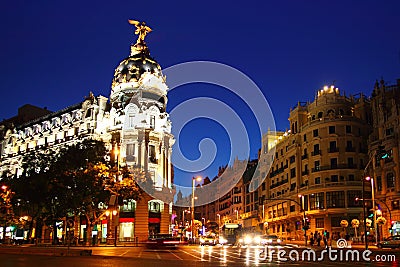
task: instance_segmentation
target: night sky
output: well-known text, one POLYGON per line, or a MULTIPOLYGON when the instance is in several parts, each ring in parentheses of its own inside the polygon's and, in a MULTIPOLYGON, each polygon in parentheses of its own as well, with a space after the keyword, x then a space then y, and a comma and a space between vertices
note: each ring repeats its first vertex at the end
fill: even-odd
MULTIPOLYGON (((272 109, 277 129, 284 130, 289 127, 287 119, 290 109, 299 101, 312 101, 317 90, 334 81, 336 86, 347 95, 361 93, 370 96, 375 80, 382 77, 392 85, 400 75, 400 1, 348 1, 241 1, 239 5, 231 1, 73 1, 23 1, 15 0, 3 2, 0 9, 0 27, 1 31, 0 54, 1 91, 3 96, 0 107, 0 120, 16 115, 18 107, 28 103, 55 111, 79 102, 92 91, 96 95, 100 94, 109 97, 114 70, 121 60, 129 55, 130 44, 136 41, 133 26, 127 23, 128 18, 144 21, 154 30, 145 38, 152 55, 163 68, 187 61, 204 60, 227 64, 245 73, 261 88, 272 109)), ((211 167, 197 174, 214 177, 218 166, 225 164, 229 148, 223 128, 215 122, 195 120, 180 134, 186 134, 179 139, 188 158, 198 158, 197 143, 204 137, 214 138, 218 146, 218 158, 211 167)), ((206 96, 224 100, 239 109, 240 117, 250 119, 246 124, 252 133, 254 126, 250 112, 239 100, 217 87, 202 85, 178 88, 169 94, 168 110, 192 97, 206 96)), ((251 158, 256 157, 257 149, 261 146, 259 133, 255 131, 251 140, 251 158)), ((176 177, 183 180, 191 176, 177 170, 176 177)))

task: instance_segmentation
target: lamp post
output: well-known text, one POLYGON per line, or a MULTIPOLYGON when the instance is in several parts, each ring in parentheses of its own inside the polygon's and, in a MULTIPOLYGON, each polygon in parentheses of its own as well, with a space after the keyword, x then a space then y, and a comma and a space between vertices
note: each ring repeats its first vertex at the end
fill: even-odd
POLYGON ((1 186, 2 192, 0 192, 0 195, 3 200, 4 204, 4 208, 5 212, 4 217, 3 236, 3 242, 5 242, 6 238, 7 219, 8 219, 9 208, 11 207, 11 203, 10 203, 13 192, 11 192, 11 191, 7 185, 3 185, 1 186))
POLYGON ((236 222, 239 223, 239 212, 236 208, 235 210, 236 216, 236 222))
POLYGON ((118 145, 116 145, 114 151, 116 159, 117 165, 117 179, 118 181, 122 181, 122 177, 120 178, 119 170, 120 164, 120 148, 119 150, 118 145))
POLYGON ((376 215, 375 204, 375 195, 374 191, 375 191, 374 185, 374 181, 373 178, 368 176, 368 177, 364 178, 366 179, 364 180, 371 181, 371 186, 372 202, 372 206, 374 222, 373 225, 375 233, 375 240, 376 244, 378 243, 377 228, 376 219, 377 219, 376 215))
POLYGON ((299 194, 298 197, 301 198, 301 208, 303 212, 303 227, 304 233, 305 245, 307 245, 307 228, 309 227, 306 220, 305 203, 304 199, 304 195, 299 194))
POLYGON ((182 226, 185 226, 185 213, 187 213, 187 210, 186 209, 182 211, 182 226))
POLYGON ((194 216, 195 198, 195 182, 197 181, 199 182, 203 179, 199 176, 195 177, 192 177, 192 188, 191 211, 192 211, 191 218, 191 229, 192 235, 191 233, 192 243, 194 240, 194 216))
MULTIPOLYGON (((113 238, 113 220, 117 214, 117 210, 115 209, 111 210, 107 210, 105 213, 108 219, 107 230, 107 244, 110 245, 114 244, 115 247, 116 245, 116 239, 117 241, 116 230, 114 234, 115 235, 113 238)), ((115 227, 117 227, 116 225, 115 227)))
POLYGON ((220 225, 221 223, 221 215, 219 214, 217 214, 218 220, 218 224, 219 228, 222 226, 220 225))

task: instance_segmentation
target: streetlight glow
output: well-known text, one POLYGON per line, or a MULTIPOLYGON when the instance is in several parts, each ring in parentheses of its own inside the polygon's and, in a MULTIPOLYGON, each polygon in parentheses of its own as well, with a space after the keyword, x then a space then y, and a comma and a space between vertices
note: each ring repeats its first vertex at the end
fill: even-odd
POLYGON ((202 178, 201 176, 196 176, 198 177, 192 177, 192 199, 191 208, 192 212, 191 217, 191 233, 192 231, 191 237, 193 242, 194 234, 194 226, 195 226, 194 222, 194 218, 195 196, 195 183, 196 181, 199 182, 203 179, 202 178))

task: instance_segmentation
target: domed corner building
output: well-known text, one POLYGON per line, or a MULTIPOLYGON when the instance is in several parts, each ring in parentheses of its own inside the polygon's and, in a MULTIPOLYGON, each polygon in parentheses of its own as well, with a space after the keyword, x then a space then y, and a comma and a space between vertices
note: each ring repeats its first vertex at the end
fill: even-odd
MULTIPOLYGON (((89 139, 103 140, 110 151, 110 159, 122 167, 139 170, 151 179, 152 188, 145 188, 146 193, 142 194, 138 201, 131 199, 119 199, 117 203, 112 197, 107 205, 111 206, 119 204, 119 213, 111 220, 104 217, 94 228, 92 235, 96 235, 99 241, 105 243, 141 241, 147 240, 150 233, 169 233, 171 229, 173 171, 171 161, 172 146, 175 140, 171 132, 171 124, 166 109, 168 88, 160 66, 151 56, 144 38, 147 32, 141 31, 136 43, 131 45, 130 55, 118 64, 112 82, 110 99, 100 95, 96 97, 91 93, 82 102, 55 112, 27 104, 19 108, 17 116, 5 120, 0 123, 0 175, 11 173, 17 177, 22 174, 21 162, 24 154, 33 150, 57 149, 89 139)), ((64 227, 57 232, 58 238, 63 238, 67 230, 74 231, 74 236, 78 236, 82 243, 88 236, 85 216, 75 216, 74 228, 68 229, 64 227)), ((41 237, 42 242, 51 240, 51 230, 43 226, 42 233, 35 233, 35 237, 41 237)), ((6 228, 6 238, 15 238, 15 233, 6 228)), ((0 225, 0 237, 3 239, 4 227, 0 225)), ((72 218, 60 218, 60 225, 68 225, 61 222, 72 218)), ((144 23, 135 26, 139 29, 144 23)), ((25 229, 26 234, 30 229, 25 229)))

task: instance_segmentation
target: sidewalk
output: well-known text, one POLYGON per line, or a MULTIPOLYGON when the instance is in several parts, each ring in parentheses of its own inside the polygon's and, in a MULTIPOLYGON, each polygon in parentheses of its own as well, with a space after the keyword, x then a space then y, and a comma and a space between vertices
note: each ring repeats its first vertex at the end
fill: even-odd
POLYGON ((23 255, 30 254, 50 256, 92 256, 92 249, 89 248, 71 247, 70 248, 66 247, 52 246, 40 247, 32 245, 25 246, 25 245, 18 246, 10 245, 2 245, 0 248, 0 254, 19 254, 23 255))

